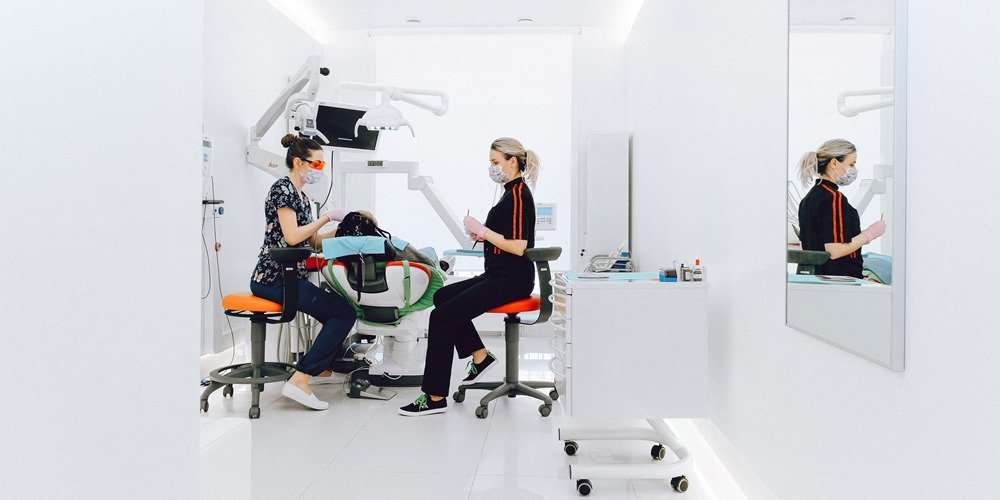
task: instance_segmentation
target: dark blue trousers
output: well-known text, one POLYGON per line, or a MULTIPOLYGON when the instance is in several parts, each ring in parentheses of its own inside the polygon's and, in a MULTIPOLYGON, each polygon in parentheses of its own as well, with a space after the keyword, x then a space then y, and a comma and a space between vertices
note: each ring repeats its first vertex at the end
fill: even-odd
MULTIPOLYGON (((303 279, 297 279, 294 285, 298 287, 298 311, 307 314, 322 323, 322 327, 309 351, 300 359, 296 366, 298 371, 314 376, 318 375, 329 368, 335 359, 342 354, 342 346, 356 320, 356 311, 346 299, 332 292, 322 289, 313 283, 303 279)), ((264 284, 251 281, 250 288, 254 295, 280 304, 283 300, 283 289, 281 278, 271 283, 264 284)))

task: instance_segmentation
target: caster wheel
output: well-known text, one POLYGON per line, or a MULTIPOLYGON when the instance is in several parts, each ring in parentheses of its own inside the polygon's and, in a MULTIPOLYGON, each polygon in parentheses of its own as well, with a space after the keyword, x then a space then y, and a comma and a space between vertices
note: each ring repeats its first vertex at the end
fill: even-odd
POLYGON ((550 399, 551 398, 554 402, 556 399, 557 401, 559 396, 557 390, 554 389, 549 392, 550 399))
POLYGON ((207 400, 202 400, 200 403, 200 410, 201 412, 205 412, 207 413, 209 406, 209 404, 207 400))
POLYGON ((233 386, 230 384, 231 385, 226 385, 223 389, 223 396, 226 397, 232 397, 234 392, 233 386))
POLYGON ((577 481, 576 487, 578 492, 581 496, 586 496, 590 494, 593 490, 593 486, 590 480, 582 479, 577 481))
POLYGON ((689 483, 688 479, 684 476, 680 476, 672 479, 671 484, 675 491, 683 493, 688 489, 689 483))
POLYGON ((539 411, 542 417, 546 417, 550 415, 551 411, 552 408, 550 404, 543 404, 539 407, 539 411))
POLYGON ((252 419, 256 419, 260 417, 260 410, 259 406, 252 406, 249 411, 249 418, 252 419))
POLYGON ((566 454, 571 456, 575 455, 578 449, 578 444, 574 441, 566 441, 564 444, 564 450, 566 454))
POLYGON ((465 393, 460 391, 456 391, 453 395, 453 399, 456 403, 460 403, 464 402, 465 398, 465 393))
POLYGON ((488 414, 488 407, 484 406, 478 406, 475 412, 476 417, 483 419, 487 418, 488 414))
POLYGON ((657 444, 651 448, 650 454, 654 460, 663 460, 666 455, 666 449, 663 445, 657 444))
POLYGON ((507 397, 512 398, 516 397, 516 394, 512 392, 507 394, 507 397))

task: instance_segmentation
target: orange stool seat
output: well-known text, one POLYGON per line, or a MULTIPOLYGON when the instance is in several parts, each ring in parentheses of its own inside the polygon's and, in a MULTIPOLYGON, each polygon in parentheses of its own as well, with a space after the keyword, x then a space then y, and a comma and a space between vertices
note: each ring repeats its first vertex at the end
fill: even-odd
POLYGON ((312 256, 308 258, 307 257, 305 265, 307 271, 316 271, 321 269, 326 266, 328 260, 318 257, 312 256))
POLYGON ((222 305, 225 310, 254 312, 263 313, 282 313, 282 305, 278 303, 262 298, 256 296, 248 292, 226 294, 222 301, 222 305))
POLYGON ((490 310, 489 312, 494 313, 513 314, 540 310, 541 302, 539 295, 532 295, 532 296, 514 301, 508 303, 490 310))

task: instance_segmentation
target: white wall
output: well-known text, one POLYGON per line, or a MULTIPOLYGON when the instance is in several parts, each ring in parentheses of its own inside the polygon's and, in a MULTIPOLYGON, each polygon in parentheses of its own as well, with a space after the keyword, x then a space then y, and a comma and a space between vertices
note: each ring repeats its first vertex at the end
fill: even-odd
POLYGON ((199 149, 202 112, 202 3, 195 1, 159 3, 5 1, 0 22, 0 112, 4 118, 0 136, 4 173, 1 201, 4 240, 0 270, 4 280, 0 295, 4 316, 0 361, 7 379, 0 387, 0 495, 9 498, 190 498, 196 496, 198 439, 196 402, 199 317, 199 149))
MULTIPOLYGON (((561 208, 557 231, 539 232, 537 246, 569 247, 570 223, 570 183, 572 64, 573 34, 466 34, 377 36, 376 81, 381 84, 443 90, 449 95, 449 112, 440 117, 401 102, 397 107, 412 124, 417 134, 413 139, 407 130, 382 134, 378 157, 393 160, 420 160, 421 173, 430 176, 459 219, 468 211, 482 221, 503 189, 488 179, 489 144, 498 137, 514 137, 540 156, 540 178, 532 193, 536 203, 557 203, 561 208)), ((375 207, 380 224, 418 246, 433 246, 440 252, 458 247, 458 243, 419 193, 406 190, 405 175, 377 176, 378 201, 375 207)), ((482 262, 478 259, 461 259, 456 265, 463 269, 482 262)), ((554 269, 568 269, 568 256, 553 262, 554 269)))
MULTIPOLYGON (((215 197, 225 201, 225 215, 217 221, 217 233, 222 246, 220 255, 222 293, 248 290, 251 272, 256 263, 264 232, 264 199, 275 178, 245 163, 245 152, 249 126, 257 121, 310 55, 324 55, 323 46, 264 0, 215 0, 205 3, 204 56, 204 132, 215 139, 214 171, 215 197)), ((216 283, 209 303, 216 311, 214 339, 216 351, 229 346, 231 340, 218 334, 229 334, 230 323, 238 331, 246 322, 234 320, 227 322, 219 306, 220 294, 216 283)), ((280 137, 287 132, 285 121, 280 118, 261 142, 262 147, 284 157, 285 151, 280 144, 280 137)), ((335 83, 332 70, 327 84, 335 83)), ((216 258, 212 251, 213 273, 216 258)))
POLYGON ((992 25, 1000 10, 994 2, 911 2, 909 60, 906 371, 896 374, 784 326, 783 274, 787 5, 761 0, 738 3, 685 1, 645 2, 626 48, 630 127, 634 132, 634 173, 638 184, 657 187, 636 195, 635 246, 640 265, 649 269, 662 261, 652 255, 698 254, 705 259, 711 280, 710 363, 713 420, 773 492, 780 498, 978 498, 998 496, 995 470, 1000 466, 1000 433, 996 432, 999 337, 986 312, 995 307, 999 276, 991 254, 999 241, 991 222, 997 214, 991 199, 999 186, 990 164, 1000 120, 995 82, 1000 72, 997 40, 992 25), (944 271, 951 264, 957 278, 944 271))

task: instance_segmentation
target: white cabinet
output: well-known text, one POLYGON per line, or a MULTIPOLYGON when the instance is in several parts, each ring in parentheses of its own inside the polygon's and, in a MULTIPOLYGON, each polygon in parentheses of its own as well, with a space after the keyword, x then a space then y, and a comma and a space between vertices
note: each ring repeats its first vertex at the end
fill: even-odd
POLYGON ((619 274, 603 280, 583 280, 573 273, 557 274, 553 282, 554 311, 551 320, 555 333, 550 342, 555 352, 551 365, 566 413, 575 418, 702 418, 707 416, 707 282, 665 283, 647 280, 629 281, 619 274))

